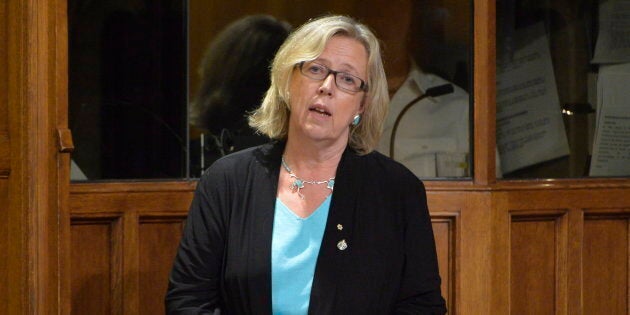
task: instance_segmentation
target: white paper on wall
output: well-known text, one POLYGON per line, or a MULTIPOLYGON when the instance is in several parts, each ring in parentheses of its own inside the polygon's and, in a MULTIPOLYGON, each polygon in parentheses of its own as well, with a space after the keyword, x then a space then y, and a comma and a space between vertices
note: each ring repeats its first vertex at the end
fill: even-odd
POLYGON ((526 29, 520 30, 515 34, 516 47, 511 58, 503 58, 499 60, 509 60, 497 65, 497 144, 503 173, 507 173, 521 168, 570 154, 566 133, 564 128, 547 37, 544 30, 544 26, 540 23, 526 29))
POLYGON ((616 65, 600 66, 598 80, 598 98, 593 153, 589 172, 591 176, 630 176, 630 63, 616 65))
POLYGON ((599 7, 599 11, 598 36, 593 60, 592 63, 625 63, 630 62, 630 0, 612 0, 601 3, 599 7))

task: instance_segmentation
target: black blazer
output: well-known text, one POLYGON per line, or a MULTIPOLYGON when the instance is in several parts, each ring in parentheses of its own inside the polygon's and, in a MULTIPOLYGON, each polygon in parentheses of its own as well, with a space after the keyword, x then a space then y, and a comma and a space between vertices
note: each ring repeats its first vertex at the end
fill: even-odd
MULTIPOLYGON (((418 179, 402 165, 376 152, 361 156, 348 148, 344 153, 338 167, 328 218, 316 266, 310 301, 309 314, 443 314, 447 311, 441 294, 435 246, 424 187, 418 179), (341 251, 336 244, 344 239, 348 247, 341 251)), ((274 143, 241 151, 218 160, 205 173, 198 184, 171 274, 166 299, 167 314, 210 314, 218 308, 222 314, 271 314, 271 240, 280 161, 285 143, 274 143)))

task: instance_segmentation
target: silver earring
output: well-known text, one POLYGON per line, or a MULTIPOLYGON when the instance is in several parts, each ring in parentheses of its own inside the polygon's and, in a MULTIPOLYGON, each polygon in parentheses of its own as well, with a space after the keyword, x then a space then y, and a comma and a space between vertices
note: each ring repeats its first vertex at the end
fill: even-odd
POLYGON ((361 116, 358 114, 353 117, 352 125, 355 126, 357 126, 359 123, 361 119, 361 116))

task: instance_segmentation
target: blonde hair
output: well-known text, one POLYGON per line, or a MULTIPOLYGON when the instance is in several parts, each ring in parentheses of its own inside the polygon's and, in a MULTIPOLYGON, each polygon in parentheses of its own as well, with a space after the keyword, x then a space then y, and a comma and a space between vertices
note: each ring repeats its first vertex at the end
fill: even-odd
POLYGON ((290 111, 289 102, 289 89, 291 77, 295 66, 304 61, 310 61, 316 59, 323 51, 329 40, 336 35, 344 36, 355 39, 364 45, 368 54, 367 89, 363 102, 364 109, 359 125, 350 127, 349 145, 360 154, 366 154, 372 151, 377 146, 382 130, 383 122, 387 114, 389 99, 386 80, 378 40, 368 27, 347 16, 331 15, 311 20, 298 28, 287 39, 279 49, 273 61, 271 71, 271 85, 267 92, 260 107, 249 116, 249 125, 259 132, 273 139, 284 140, 287 136, 290 111))

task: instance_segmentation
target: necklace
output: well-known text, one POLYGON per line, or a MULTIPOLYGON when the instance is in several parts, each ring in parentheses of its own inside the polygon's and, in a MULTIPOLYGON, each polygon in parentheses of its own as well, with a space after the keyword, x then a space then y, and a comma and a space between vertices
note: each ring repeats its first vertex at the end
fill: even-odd
POLYGON ((289 174, 289 176, 294 180, 290 183, 289 187, 293 192, 297 192, 301 199, 305 199, 305 196, 301 193, 301 189, 305 188, 304 184, 317 185, 326 184, 326 188, 331 190, 332 193, 334 186, 335 177, 330 178, 327 180, 322 180, 318 181, 314 180, 305 180, 297 176, 291 169, 286 162, 283 155, 281 161, 283 167, 289 174))

